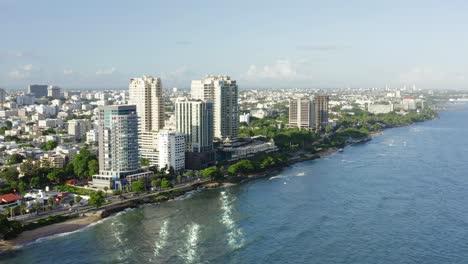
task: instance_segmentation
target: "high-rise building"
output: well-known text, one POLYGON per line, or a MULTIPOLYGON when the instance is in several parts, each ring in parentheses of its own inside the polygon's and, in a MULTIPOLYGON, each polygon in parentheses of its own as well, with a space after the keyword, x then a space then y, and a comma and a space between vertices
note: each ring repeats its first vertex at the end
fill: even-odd
POLYGON ((238 112, 238 87, 236 81, 231 79, 229 76, 208 76, 201 80, 193 80, 191 84, 191 95, 193 99, 208 100, 213 101, 214 122, 214 137, 223 140, 229 139, 234 141, 238 136, 239 119, 238 112))
POLYGON ((136 112, 136 106, 132 105, 110 105, 99 107, 99 167, 100 175, 93 175, 93 186, 98 188, 111 187, 115 181, 123 179, 127 176, 137 173, 140 168, 138 150, 138 120, 136 112))
POLYGON ((162 89, 161 79, 148 76, 144 76, 141 78, 134 78, 130 79, 129 90, 129 104, 136 105, 137 113, 139 120, 139 131, 144 132, 158 131, 164 128, 164 103, 162 89))
POLYGON ((34 84, 28 86, 28 93, 33 94, 37 97, 44 97, 48 96, 48 85, 44 85, 34 84))
POLYGON ((3 107, 6 100, 6 93, 4 89, 0 88, 0 107, 3 107))
POLYGON ((175 104, 176 130, 185 135, 185 144, 186 148, 185 161, 185 165, 186 169, 197 170, 203 169, 215 163, 215 152, 213 146, 213 102, 208 101, 190 99, 178 99, 175 104))
POLYGON ((213 148, 213 103, 210 101, 194 100, 190 100, 183 98, 185 99, 178 99, 175 104, 176 122, 176 131, 185 134, 186 143, 185 145, 188 152, 200 152, 211 151, 213 148))
POLYGON ((178 132, 172 131, 160 131, 158 135, 158 140, 159 158, 158 165, 160 169, 164 168, 168 169, 172 167, 175 171, 179 171, 185 168, 185 135, 178 132))
POLYGON ((49 86, 47 90, 47 96, 49 97, 53 97, 51 98, 57 99, 61 97, 61 89, 59 87, 55 86, 49 86))
POLYGON ((328 113, 329 109, 329 96, 315 96, 314 99, 314 114, 315 128, 318 129, 324 128, 328 123, 328 119, 329 115, 328 113))
POLYGON ((289 127, 297 127, 301 129, 310 129, 314 127, 314 104, 309 97, 302 97, 298 98, 294 98, 289 100, 289 127))
POLYGON ((141 78, 131 78, 129 86, 129 103, 135 105, 136 105, 139 122, 139 137, 140 157, 143 158, 148 159, 151 165, 157 165, 158 160, 157 141, 157 132, 164 128, 164 102, 162 88, 161 79, 150 76, 144 76, 141 78))

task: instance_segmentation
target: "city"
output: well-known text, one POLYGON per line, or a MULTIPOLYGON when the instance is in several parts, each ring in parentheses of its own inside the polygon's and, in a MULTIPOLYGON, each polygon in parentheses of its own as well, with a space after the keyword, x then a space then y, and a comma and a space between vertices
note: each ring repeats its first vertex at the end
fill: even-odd
POLYGON ((176 264, 235 263, 297 264, 310 263, 429 263, 466 264, 468 165, 468 78, 464 56, 468 39, 465 28, 468 3, 450 1, 287 1, 138 1, 62 1, 0 0, 0 33, 5 41, 0 41, 0 263, 172 263, 176 264))
MULTIPOLYGON (((1 90, 2 141, 0 145, 2 149, 2 210, 9 218, 28 222, 53 215, 70 215, 69 210, 78 211, 112 202, 112 197, 128 193, 156 191, 206 179, 219 181, 232 180, 232 176, 254 174, 299 160, 313 159, 327 151, 336 151, 354 140, 364 139, 386 127, 404 125, 381 122, 366 126, 347 119, 357 115, 382 116, 389 115, 402 120, 411 115, 424 117, 426 102, 437 99, 433 91, 423 91, 415 88, 355 90, 333 91, 304 91, 239 90, 237 82, 228 76, 210 76, 192 81, 190 91, 180 91, 176 88, 164 90, 161 78, 144 76, 130 79, 128 91, 67 91, 52 85, 29 85, 26 92, 1 90), (104 196, 90 200, 90 194, 103 194, 97 190, 106 192, 104 196), (311 141, 306 144, 301 137, 311 141)), ((464 101, 466 95, 453 95, 464 101)))

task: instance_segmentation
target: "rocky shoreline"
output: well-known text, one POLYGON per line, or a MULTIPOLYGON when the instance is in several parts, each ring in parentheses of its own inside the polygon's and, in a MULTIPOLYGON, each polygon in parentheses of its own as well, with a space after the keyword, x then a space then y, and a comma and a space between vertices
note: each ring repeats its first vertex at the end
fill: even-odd
MULTIPOLYGON (((79 230, 89 225, 112 215, 129 208, 137 208, 140 204, 157 203, 183 196, 186 192, 199 189, 200 187, 208 189, 231 186, 239 183, 243 183, 258 179, 269 177, 280 172, 283 169, 291 165, 301 162, 323 158, 341 150, 337 148, 329 148, 314 154, 298 152, 296 156, 289 158, 286 166, 278 167, 261 172, 252 174, 242 177, 231 178, 224 182, 212 182, 201 184, 192 184, 176 190, 170 190, 150 195, 133 198, 118 204, 100 208, 98 211, 87 213, 83 216, 73 219, 28 231, 21 233, 17 238, 10 240, 0 240, 0 253, 6 251, 18 249, 25 245, 32 243, 40 239, 60 234, 79 230)), ((382 135, 382 130, 371 134, 368 138, 346 143, 349 145, 366 142, 372 139, 372 137, 382 135)))

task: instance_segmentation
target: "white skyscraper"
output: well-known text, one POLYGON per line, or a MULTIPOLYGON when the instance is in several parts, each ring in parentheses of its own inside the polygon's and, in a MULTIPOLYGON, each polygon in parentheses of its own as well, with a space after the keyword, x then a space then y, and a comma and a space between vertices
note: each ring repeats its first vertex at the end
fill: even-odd
POLYGON ((175 104, 176 120, 176 130, 186 136, 186 149, 190 152, 202 152, 211 151, 213 148, 213 104, 211 101, 193 100, 189 100, 185 98, 177 100, 175 104))
POLYGON ((141 157, 149 160, 150 164, 156 165, 158 161, 157 140, 157 132, 164 127, 164 104, 161 80, 162 79, 149 76, 144 76, 141 78, 134 78, 130 80, 129 89, 129 103, 135 105, 137 109, 137 113, 139 120, 139 139, 140 155, 141 157))
POLYGON ((139 172, 140 168, 138 150, 138 122, 135 105, 111 105, 109 106, 101 106, 99 109, 99 166, 100 175, 93 175, 92 187, 100 188, 109 187, 117 189, 121 189, 123 185, 139 177, 146 177, 152 173, 144 172, 139 172))
POLYGON ((185 168, 185 135, 174 131, 160 131, 158 135, 158 140, 159 158, 158 165, 160 169, 165 168, 169 169, 171 166, 175 171, 179 171, 185 168))
POLYGON ((136 105, 138 118, 139 118, 139 130, 142 132, 160 131, 164 126, 164 103, 162 89, 161 79, 149 76, 144 76, 141 78, 131 78, 129 86, 129 104, 136 105))
POLYGON ((308 97, 301 97, 297 98, 289 99, 289 127, 297 127, 303 129, 310 129, 314 127, 314 104, 312 100, 308 97))
POLYGON ((234 141, 238 136, 238 126, 239 122, 238 109, 238 87, 235 80, 231 80, 230 76, 208 76, 201 80, 193 80, 191 86, 191 95, 193 99, 208 100, 213 101, 214 117, 214 137, 223 140, 229 139, 234 141))

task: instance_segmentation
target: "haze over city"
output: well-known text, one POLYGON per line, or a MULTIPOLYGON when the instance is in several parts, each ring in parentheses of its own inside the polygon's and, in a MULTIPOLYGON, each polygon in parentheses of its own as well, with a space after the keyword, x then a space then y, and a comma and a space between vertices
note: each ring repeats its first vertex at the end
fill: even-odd
POLYGON ((130 77, 149 74, 162 77, 164 87, 188 88, 191 80, 207 74, 223 74, 227 72, 238 80, 241 88, 318 88, 408 86, 415 84, 418 88, 436 89, 440 88, 463 89, 468 87, 467 62, 462 55, 468 43, 466 10, 468 6, 466 1, 322 1, 280 1, 140 1, 115 1, 111 3, 102 1, 24 1, 2 0, 0 4, 1 41, 0 46, 0 87, 11 89, 25 89, 30 83, 52 83, 67 89, 126 88, 130 77))

